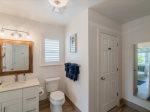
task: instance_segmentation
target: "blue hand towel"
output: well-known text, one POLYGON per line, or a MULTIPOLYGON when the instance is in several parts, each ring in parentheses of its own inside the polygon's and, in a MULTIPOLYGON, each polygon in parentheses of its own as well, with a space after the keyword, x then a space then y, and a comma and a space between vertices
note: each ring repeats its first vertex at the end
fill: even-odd
POLYGON ((65 63, 65 65, 66 77, 70 78, 69 77, 69 70, 71 63, 65 63))
POLYGON ((72 80, 77 81, 78 80, 78 76, 80 71, 79 70, 79 65, 77 64, 71 64, 69 67, 69 78, 72 80))

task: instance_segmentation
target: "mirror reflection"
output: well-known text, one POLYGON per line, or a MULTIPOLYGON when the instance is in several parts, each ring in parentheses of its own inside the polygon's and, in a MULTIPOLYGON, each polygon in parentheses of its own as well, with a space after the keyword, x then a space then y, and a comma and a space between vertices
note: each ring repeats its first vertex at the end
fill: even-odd
POLYGON ((148 43, 140 43, 136 45, 135 46, 135 71, 134 69, 135 73, 135 88, 134 88, 135 90, 134 91, 136 96, 143 99, 147 101, 150 101, 150 42, 146 42, 148 43))
POLYGON ((28 70, 29 68, 29 45, 25 44, 21 44, 9 43, 3 43, 2 46, 2 64, 3 62, 2 66, 3 64, 2 70, 3 72, 12 71, 24 70, 28 70))

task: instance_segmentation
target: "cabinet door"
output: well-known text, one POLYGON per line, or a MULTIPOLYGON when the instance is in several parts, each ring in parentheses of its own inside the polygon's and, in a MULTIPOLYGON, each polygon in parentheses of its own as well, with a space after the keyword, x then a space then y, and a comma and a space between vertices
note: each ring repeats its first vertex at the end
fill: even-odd
POLYGON ((2 112, 22 112, 22 100, 20 99, 21 100, 17 99, 16 100, 12 100, 7 102, 2 103, 2 112))

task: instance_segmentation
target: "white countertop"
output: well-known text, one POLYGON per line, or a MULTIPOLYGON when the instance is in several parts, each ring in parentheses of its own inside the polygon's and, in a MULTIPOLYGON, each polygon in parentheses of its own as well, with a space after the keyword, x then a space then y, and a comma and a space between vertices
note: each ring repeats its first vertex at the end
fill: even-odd
POLYGON ((26 88, 34 86, 39 86, 40 84, 38 79, 36 78, 32 78, 34 79, 28 79, 25 81, 15 82, 11 82, 5 83, 1 85, 0 86, 0 92, 4 92, 12 90, 26 88))

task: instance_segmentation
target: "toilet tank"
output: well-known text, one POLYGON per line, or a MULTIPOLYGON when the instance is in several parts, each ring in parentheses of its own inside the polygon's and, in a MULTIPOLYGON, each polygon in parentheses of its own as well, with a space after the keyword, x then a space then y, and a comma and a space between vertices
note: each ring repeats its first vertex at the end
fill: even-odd
POLYGON ((57 91, 59 87, 59 83, 60 77, 56 77, 54 78, 46 78, 45 80, 46 84, 46 88, 48 92, 52 92, 57 91))

